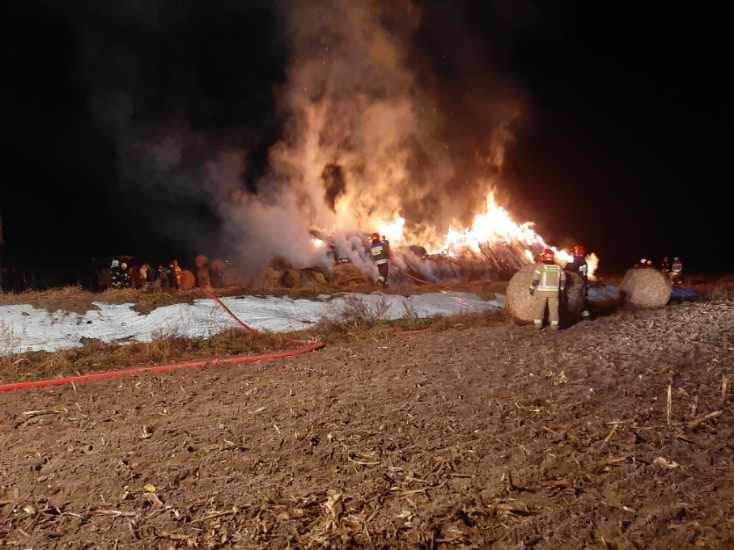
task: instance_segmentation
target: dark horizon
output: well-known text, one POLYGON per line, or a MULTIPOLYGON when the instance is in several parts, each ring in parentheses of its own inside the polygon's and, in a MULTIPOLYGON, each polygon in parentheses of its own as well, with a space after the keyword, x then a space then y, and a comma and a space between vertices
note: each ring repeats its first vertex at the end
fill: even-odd
MULTIPOLYGON (((457 9, 449 2, 425 2, 413 45, 442 90, 468 90, 473 85, 460 66, 465 58, 491 59, 491 69, 512 83, 528 105, 529 115, 517 129, 505 161, 501 190, 516 221, 535 220, 539 233, 560 247, 578 241, 601 256, 601 272, 620 272, 642 257, 681 256, 691 272, 734 272, 734 255, 729 253, 731 193, 725 166, 731 135, 731 85, 727 83, 724 17, 720 14, 638 6, 616 11, 580 2, 467 2, 457 9)), ((3 33, 6 66, 4 150, 9 158, 0 196, 7 259, 47 270, 87 258, 121 254, 145 257, 189 257, 201 252, 213 255, 230 253, 221 218, 198 194, 147 193, 121 176, 116 145, 95 120, 92 91, 85 79, 89 30, 119 33, 121 41, 132 41, 144 53, 150 74, 147 108, 129 115, 139 120, 157 120, 172 108, 184 113, 189 125, 215 141, 247 150, 247 173, 241 177, 241 189, 253 192, 267 171, 268 151, 285 131, 274 93, 285 81, 289 53, 278 12, 266 1, 236 2, 225 0, 211 3, 182 2, 164 35, 135 35, 136 29, 118 21, 110 28, 108 14, 87 2, 12 2, 3 33)), ((438 102, 449 114, 456 97, 445 93, 438 102)), ((206 161, 205 151, 190 151, 192 166, 206 161)), ((109 59, 111 76, 122 60, 109 59)), ((472 147, 457 138, 457 146, 472 147)))

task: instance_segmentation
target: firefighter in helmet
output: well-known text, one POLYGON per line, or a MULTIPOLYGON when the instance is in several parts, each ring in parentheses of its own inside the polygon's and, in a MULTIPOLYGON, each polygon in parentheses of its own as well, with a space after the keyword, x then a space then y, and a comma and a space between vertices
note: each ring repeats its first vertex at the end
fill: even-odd
POLYGON ((116 289, 123 288, 124 284, 123 271, 119 258, 113 258, 110 265, 111 286, 116 289))
POLYGON ((671 269, 669 257, 665 256, 662 261, 661 264, 661 271, 664 273, 669 273, 671 269))
POLYGON ((585 248, 581 245, 577 244, 572 248, 573 260, 566 267, 567 270, 577 273, 582 279, 584 287, 584 307, 582 313, 582 318, 587 319, 591 316, 588 309, 588 265, 585 256, 585 248))
POLYGON ((182 289, 181 288, 182 278, 183 271, 179 264, 177 259, 172 259, 169 266, 170 272, 169 279, 172 287, 178 290, 182 289))
POLYGON ((683 283, 683 262, 678 257, 674 257, 670 273, 671 280, 674 285, 679 285, 683 283))
POLYGON ((373 233, 371 236, 371 245, 370 250, 371 256, 378 269, 379 274, 377 282, 383 286, 383 288, 387 286, 387 282, 389 270, 389 262, 388 249, 385 243, 380 238, 379 233, 373 233))
POLYGON ((553 250, 546 248, 541 257, 542 261, 535 265, 529 290, 530 295, 535 297, 536 309, 534 324, 537 329, 542 329, 546 306, 548 307, 550 324, 551 329, 555 330, 559 329, 559 311, 560 295, 565 291, 566 277, 564 270, 556 263, 553 250))

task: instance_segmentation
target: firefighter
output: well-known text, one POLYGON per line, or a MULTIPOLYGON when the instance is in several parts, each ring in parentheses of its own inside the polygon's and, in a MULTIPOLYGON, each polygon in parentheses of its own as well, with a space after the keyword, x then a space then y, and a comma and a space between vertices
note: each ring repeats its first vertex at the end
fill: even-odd
POLYGON ((178 290, 181 289, 181 284, 182 270, 178 263, 178 259, 173 259, 170 263, 170 282, 172 287, 178 290))
POLYGON ((391 250, 390 243, 385 235, 382 235, 381 240, 382 240, 386 256, 387 256, 388 260, 392 260, 392 255, 391 250))
POLYGON ((163 265, 159 265, 157 269, 158 275, 158 285, 161 290, 166 290, 170 289, 171 285, 170 271, 167 267, 163 265))
POLYGON ((573 261, 567 265, 566 269, 579 274, 582 279, 584 287, 584 307, 582 313, 582 318, 587 320, 590 316, 588 308, 588 265, 585 256, 585 248, 581 245, 575 245, 573 248, 573 261))
POLYGON ((661 271, 664 273, 669 273, 671 269, 669 258, 667 257, 668 256, 664 257, 661 263, 661 271))
POLYGON ((548 305, 550 325, 551 329, 555 330, 559 329, 559 309, 560 295, 565 291, 566 276, 564 270, 556 264, 553 250, 545 249, 542 255, 542 262, 536 264, 529 289, 530 295, 536 298, 537 312, 533 323, 537 329, 542 329, 546 306, 548 305))
POLYGON ((123 288, 124 284, 124 279, 123 275, 124 271, 118 258, 113 258, 110 265, 110 270, 111 286, 114 288, 123 288))
POLYGON ((389 260, 387 247, 380 237, 378 233, 373 233, 371 236, 371 246, 370 250, 372 258, 377 267, 379 274, 377 282, 383 286, 383 288, 387 286, 387 282, 389 270, 389 260))
POLYGON ((683 263, 678 257, 674 257, 671 267, 670 275, 672 283, 677 286, 683 283, 683 263))

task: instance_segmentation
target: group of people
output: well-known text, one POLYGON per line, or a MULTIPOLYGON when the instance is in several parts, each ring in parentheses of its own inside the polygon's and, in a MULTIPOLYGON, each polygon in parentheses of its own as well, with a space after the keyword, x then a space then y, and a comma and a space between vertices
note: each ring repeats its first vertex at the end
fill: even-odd
MULTIPOLYGON (((674 257, 672 262, 672 264, 667 256, 662 259, 660 266, 660 271, 667 274, 670 278, 673 285, 680 285, 684 283, 683 272, 683 263, 679 257, 674 257)), ((655 265, 651 259, 642 258, 639 263, 634 265, 634 269, 650 268, 655 269, 655 265)))
POLYGON ((541 329, 543 325, 546 307, 549 313, 550 328, 557 331, 560 326, 560 317, 559 313, 561 297, 565 290, 567 278, 566 271, 577 273, 583 282, 584 305, 582 311, 582 318, 586 319, 590 317, 587 298, 588 292, 588 266, 585 255, 585 248, 581 245, 575 245, 573 249, 573 259, 563 268, 555 262, 555 252, 548 247, 544 250, 534 268, 528 292, 534 299, 535 312, 534 325, 537 329, 541 329))
MULTIPOLYGON (((582 312, 582 318, 590 318, 590 313, 588 307, 588 279, 589 271, 584 247, 576 244, 573 248, 573 260, 563 268, 555 262, 555 252, 547 247, 539 257, 534 269, 529 289, 530 295, 534 298, 535 314, 534 324, 538 329, 542 328, 546 307, 549 312, 550 327, 554 330, 559 329, 559 308, 561 296, 565 290, 567 276, 566 271, 577 273, 583 282, 584 288, 584 306, 582 312)), ((384 287, 387 286, 387 280, 389 272, 389 263, 391 256, 389 241, 377 233, 373 233, 370 238, 370 250, 371 256, 378 270, 377 283, 384 287)))
POLYGON ((146 290, 158 289, 165 290, 177 290, 189 288, 196 286, 204 288, 220 288, 224 286, 224 262, 220 260, 215 260, 210 263, 207 257, 200 254, 195 261, 196 269, 195 276, 181 267, 177 259, 173 259, 167 264, 161 264, 154 266, 146 262, 136 265, 129 264, 131 257, 117 257, 112 259, 110 266, 110 286, 117 289, 124 288, 132 288, 146 290), (186 274, 193 280, 188 284, 186 274))

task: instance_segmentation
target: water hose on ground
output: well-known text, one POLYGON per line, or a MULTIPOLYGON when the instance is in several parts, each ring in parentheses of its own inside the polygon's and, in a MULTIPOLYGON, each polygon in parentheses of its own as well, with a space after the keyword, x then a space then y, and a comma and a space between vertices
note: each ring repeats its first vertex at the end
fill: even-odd
MULTIPOLYGON (((206 366, 215 366, 235 364, 261 362, 293 357, 321 349, 326 344, 317 340, 306 341, 291 339, 287 341, 298 345, 299 347, 289 350, 253 355, 241 355, 224 358, 214 358, 146 367, 140 367, 92 373, 81 375, 41 380, 0 384, 0 393, 26 389, 75 384, 104 379, 120 378, 131 375, 149 372, 157 373, 175 371, 173 370, 198 368, 206 366)), ((253 333, 260 334, 264 333, 249 326, 240 319, 224 304, 216 294, 207 292, 209 296, 231 316, 243 329, 253 333)))
POLYGON ((417 277, 409 273, 401 268, 396 263, 391 261, 390 263, 394 266, 397 271, 411 279, 420 284, 435 284, 428 281, 424 280, 417 277))

